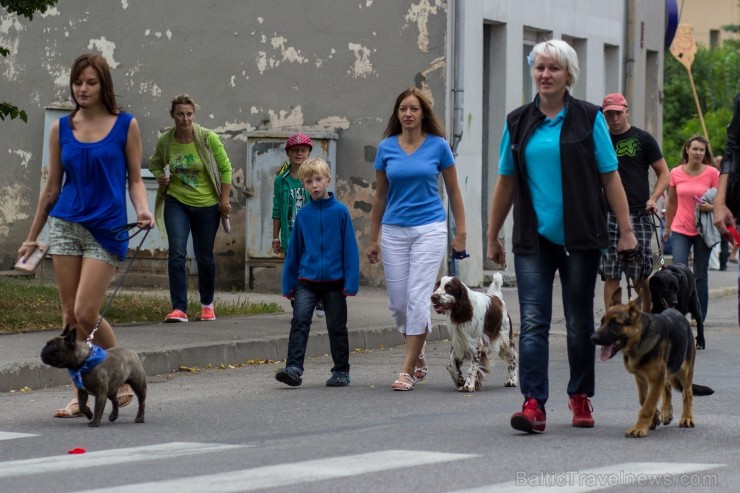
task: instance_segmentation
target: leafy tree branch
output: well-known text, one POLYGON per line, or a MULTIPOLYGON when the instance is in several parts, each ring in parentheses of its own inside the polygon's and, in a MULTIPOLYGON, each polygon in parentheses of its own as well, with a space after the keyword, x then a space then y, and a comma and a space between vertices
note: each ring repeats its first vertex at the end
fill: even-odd
MULTIPOLYGON (((58 0, 0 0, 0 6, 9 13, 23 16, 32 22, 34 14, 38 12, 43 13, 49 8, 57 4, 58 0)), ((27 113, 11 103, 4 101, 0 101, 0 119, 4 121, 8 117, 12 119, 18 118, 27 123, 27 113)), ((10 53, 9 49, 5 48, 4 46, 0 46, 0 56, 7 57, 10 53)))

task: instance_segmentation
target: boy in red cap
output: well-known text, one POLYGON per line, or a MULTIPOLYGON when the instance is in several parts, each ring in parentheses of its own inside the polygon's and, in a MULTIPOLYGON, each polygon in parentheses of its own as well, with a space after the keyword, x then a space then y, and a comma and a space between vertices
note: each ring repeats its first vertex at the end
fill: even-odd
MULTIPOLYGON (((302 183, 298 176, 298 172, 303 162, 308 159, 313 146, 310 138, 302 133, 296 133, 288 138, 285 145, 285 151, 289 160, 281 168, 274 181, 273 207, 272 214, 273 222, 272 249, 275 254, 283 254, 287 252, 296 215, 302 206, 309 202, 310 198, 306 193, 302 183)), ((320 317, 324 316, 323 306, 319 303, 315 313, 320 317)))
POLYGON ((285 151, 288 157, 288 161, 282 167, 274 182, 273 208, 272 212, 273 224, 273 235, 272 246, 273 252, 277 254, 281 253, 286 254, 296 214, 308 199, 302 183, 298 177, 298 171, 301 165, 309 156, 312 149, 312 142, 309 137, 301 133, 297 133, 288 138, 285 147, 285 151))

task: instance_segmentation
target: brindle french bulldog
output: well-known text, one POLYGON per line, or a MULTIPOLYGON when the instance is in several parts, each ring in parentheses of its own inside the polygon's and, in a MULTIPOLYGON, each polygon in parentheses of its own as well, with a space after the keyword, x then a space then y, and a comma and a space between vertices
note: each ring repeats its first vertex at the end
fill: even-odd
POLYGON ((90 420, 88 427, 99 427, 106 403, 106 398, 112 402, 113 407, 108 420, 112 422, 117 419, 119 406, 117 396, 118 389, 126 382, 130 385, 138 400, 138 411, 135 419, 136 423, 144 423, 146 391, 147 384, 145 371, 137 353, 129 349, 121 348, 113 348, 106 350, 107 356, 99 363, 88 369, 85 364, 91 355, 98 354, 99 348, 93 348, 76 339, 76 329, 71 329, 67 326, 60 335, 49 340, 41 351, 41 359, 45 364, 58 368, 65 368, 73 372, 81 370, 81 382, 85 388, 78 387, 78 403, 80 411, 90 420), (90 410, 87 403, 89 393, 95 396, 94 414, 90 410))

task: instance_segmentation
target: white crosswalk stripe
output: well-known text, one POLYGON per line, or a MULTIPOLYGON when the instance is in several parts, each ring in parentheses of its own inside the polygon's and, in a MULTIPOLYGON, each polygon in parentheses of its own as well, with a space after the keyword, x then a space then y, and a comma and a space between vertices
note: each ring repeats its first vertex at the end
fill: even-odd
POLYGON ((212 444, 181 442, 173 442, 148 446, 124 448, 90 452, 78 455, 71 455, 55 456, 5 462, 0 464, 0 478, 18 476, 31 475, 96 467, 117 464, 165 459, 197 454, 217 452, 244 447, 236 445, 212 444))
POLYGON ((4 440, 8 440, 22 438, 24 438, 38 436, 40 435, 32 434, 19 433, 7 432, 1 432, 0 430, 0 441, 4 440))
MULTIPOLYGON (((140 493, 144 491, 156 491, 160 493, 199 493, 211 491, 222 493, 250 491, 344 478, 359 475, 476 458, 480 455, 424 451, 389 450, 361 454, 287 463, 234 471, 92 489, 74 493, 140 493)), ((520 471, 515 473, 516 480, 459 490, 453 493, 485 493, 493 491, 500 493, 586 493, 620 487, 646 486, 669 487, 718 486, 717 474, 698 474, 727 464, 638 462, 617 464, 582 470, 528 472, 520 471)), ((32 476, 48 473, 66 472, 98 467, 168 459, 249 448, 253 445, 235 445, 211 443, 174 442, 168 443, 90 452, 78 455, 65 455, 13 461, 0 463, 0 478, 32 476)), ((35 437, 40 435, 6 432, 0 432, 0 440, 6 440, 35 437)))
POLYGON ((224 473, 111 487, 74 492, 77 493, 139 493, 143 491, 155 491, 159 493, 202 493, 208 491, 224 493, 251 491, 259 489, 293 485, 383 471, 459 460, 476 457, 475 455, 400 450, 390 450, 349 456, 338 457, 262 467, 224 473))
POLYGON ((500 493, 584 493, 616 487, 635 486, 678 487, 700 486, 694 483, 700 479, 685 476, 690 474, 725 466, 724 464, 678 463, 661 463, 644 462, 640 463, 625 463, 592 469, 561 472, 550 471, 537 474, 521 471, 516 481, 494 484, 472 489, 459 490, 453 493, 487 493, 493 491, 500 493))

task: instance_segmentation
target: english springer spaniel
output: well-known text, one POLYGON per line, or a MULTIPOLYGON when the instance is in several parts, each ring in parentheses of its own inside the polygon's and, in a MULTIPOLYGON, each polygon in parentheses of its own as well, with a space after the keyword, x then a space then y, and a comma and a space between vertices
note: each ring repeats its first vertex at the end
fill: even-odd
POLYGON ((488 354, 495 351, 508 364, 508 377, 505 383, 505 387, 516 387, 518 383, 518 356, 514 345, 512 325, 502 294, 501 288, 503 281, 501 274, 497 272, 486 294, 471 290, 457 277, 442 277, 436 284, 431 299, 434 310, 440 314, 448 314, 452 338, 452 346, 447 368, 455 384, 460 392, 473 392, 481 389, 483 378, 491 370, 488 354))

